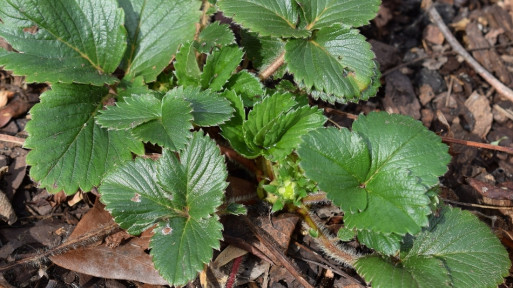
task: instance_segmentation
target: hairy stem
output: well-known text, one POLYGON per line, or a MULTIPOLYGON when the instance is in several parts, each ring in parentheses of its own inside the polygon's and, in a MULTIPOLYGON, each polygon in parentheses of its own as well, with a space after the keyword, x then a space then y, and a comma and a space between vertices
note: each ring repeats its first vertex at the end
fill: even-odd
POLYGON ((310 213, 307 207, 302 205, 302 206, 294 208, 295 212, 303 217, 303 219, 308 226, 318 232, 319 235, 316 239, 320 246, 328 256, 341 263, 349 266, 354 268, 354 264, 359 257, 356 253, 347 249, 340 247, 334 242, 338 239, 327 235, 327 231, 318 225, 315 220, 311 217, 310 213))

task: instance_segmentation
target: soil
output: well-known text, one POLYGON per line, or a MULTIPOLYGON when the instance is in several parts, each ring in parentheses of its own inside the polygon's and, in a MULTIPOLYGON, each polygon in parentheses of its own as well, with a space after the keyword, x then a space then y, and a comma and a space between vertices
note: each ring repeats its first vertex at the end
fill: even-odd
MULTIPOLYGON (((321 104, 329 117, 340 125, 350 127, 352 115, 380 110, 410 115, 444 138, 453 157, 449 170, 441 180, 441 199, 447 203, 471 211, 490 227, 512 254, 513 248, 513 155, 505 152, 453 143, 452 138, 513 148, 513 103, 502 96, 453 51, 436 25, 432 23, 418 0, 384 0, 377 18, 362 29, 376 53, 383 75, 381 89, 376 97, 367 102, 332 106, 321 104)), ((139 271, 128 263, 121 266, 108 265, 116 253, 147 261, 147 235, 131 237, 113 226, 109 215, 98 202, 96 193, 80 193, 70 196, 62 194, 50 195, 30 179, 25 159, 27 152, 21 144, 27 135, 23 130, 30 117, 27 112, 38 100, 41 93, 48 89, 45 85, 26 84, 22 77, 16 77, 5 71, 0 70, 0 124, 0 190, 0 243, 0 267, 27 256, 29 261, 0 273, 0 287, 160 287, 165 285, 154 271, 139 271), (80 237, 95 232, 95 237, 83 242, 80 237), (94 277, 103 271, 104 275, 127 275, 111 279, 105 276, 94 277), (65 239, 74 245, 59 246, 65 239), (124 251, 135 245, 138 251, 124 251), (146 285, 133 279, 145 279, 146 285)), ((224 218, 224 239, 221 249, 231 261, 228 265, 215 264, 201 276, 208 280, 196 280, 187 287, 200 287, 201 281, 228 280, 234 266, 240 265, 236 279, 236 287, 302 287, 296 275, 279 265, 271 265, 267 262, 276 251, 286 252, 288 263, 298 268, 297 273, 315 287, 362 287, 366 283, 351 270, 324 257, 310 236, 304 234, 296 216, 287 214, 271 215, 265 204, 253 200, 246 224, 237 224, 229 218, 224 218), (250 255, 233 246, 245 246, 250 255), (256 240, 247 245, 249 238, 256 240)), ((513 89, 513 0, 442 0, 437 2, 437 9, 460 43, 488 70, 507 86, 513 89)), ((329 230, 337 231, 341 222, 340 211, 328 204, 315 207, 316 214, 329 230)), ((252 183, 235 177, 228 192, 233 193, 254 188, 252 183)), ((511 274, 500 287, 513 287, 511 274)), ((7 46, 0 38, 0 46, 7 46)))

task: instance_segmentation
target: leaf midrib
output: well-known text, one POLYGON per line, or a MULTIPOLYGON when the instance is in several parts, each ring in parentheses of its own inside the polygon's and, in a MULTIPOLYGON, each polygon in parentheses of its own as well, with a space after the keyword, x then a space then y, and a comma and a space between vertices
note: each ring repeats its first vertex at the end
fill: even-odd
MULTIPOLYGON (((34 20, 34 18, 29 16, 28 14, 24 13, 23 9, 21 9, 11 3, 10 3, 12 7, 16 9, 19 13, 23 15, 29 20, 35 24, 39 27, 43 28, 44 30, 55 38, 55 40, 64 44, 71 49, 76 52, 83 58, 89 62, 95 69, 102 73, 104 73, 104 69, 92 61, 90 57, 82 52, 79 48, 75 47, 68 42, 63 39, 50 30, 45 26, 39 24, 42 24, 34 20)), ((83 43, 82 36, 79 34, 81 41, 83 43)), ((76 26, 75 22, 72 23, 76 26)), ((96 45, 95 44, 95 49, 97 49, 96 45)), ((79 11, 83 12, 82 10, 79 11)), ((66 27, 66 25, 63 26, 66 27)))

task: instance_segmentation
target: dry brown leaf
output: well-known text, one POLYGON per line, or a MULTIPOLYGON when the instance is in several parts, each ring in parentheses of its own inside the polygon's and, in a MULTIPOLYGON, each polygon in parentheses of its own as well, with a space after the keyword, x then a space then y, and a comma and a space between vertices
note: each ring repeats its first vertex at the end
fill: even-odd
POLYGON ((475 120, 475 124, 472 133, 473 133, 484 139, 490 130, 493 120, 493 115, 492 110, 490 106, 490 101, 484 96, 479 94, 478 92, 474 91, 468 98, 465 102, 465 105, 473 115, 475 120))
POLYGON ((11 119, 21 115, 25 113, 29 110, 30 106, 28 102, 23 100, 19 97, 15 97, 14 99, 9 102, 6 106, 0 109, 0 127, 2 127, 6 125, 11 119))
MULTIPOLYGON (((145 252, 147 245, 141 245, 138 237, 134 237, 129 241, 113 249, 108 247, 104 244, 80 248, 68 252, 60 255, 51 256, 50 259, 56 264, 67 269, 101 278, 129 280, 156 285, 166 285, 167 283, 158 273, 154 266, 150 255, 145 252)), ((113 224, 114 223, 110 214, 104 210, 103 205, 97 201, 92 209, 83 217, 67 241, 75 239, 83 235, 113 224)), ((149 242, 149 237, 145 237, 145 241, 149 242)), ((91 239, 93 242, 101 239, 91 239)))

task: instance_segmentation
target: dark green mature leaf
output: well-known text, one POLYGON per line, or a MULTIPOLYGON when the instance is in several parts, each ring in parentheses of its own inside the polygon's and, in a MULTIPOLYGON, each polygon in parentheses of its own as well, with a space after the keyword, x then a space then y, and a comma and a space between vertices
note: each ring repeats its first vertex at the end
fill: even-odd
POLYGON ((213 256, 213 249, 220 249, 219 241, 222 239, 222 225, 218 220, 218 216, 215 215, 209 218, 194 219, 178 218, 171 218, 167 224, 160 224, 150 242, 151 254, 155 266, 159 271, 162 277, 175 287, 179 287, 196 278, 198 273, 203 270, 203 265, 211 260, 213 256))
POLYGON ((376 16, 381 2, 380 0, 348 0, 344 1, 336 0, 296 0, 301 8, 308 23, 307 29, 317 29, 330 26, 337 23, 356 27, 367 24, 376 16))
POLYGON ((404 115, 390 115, 383 112, 381 113, 372 113, 366 116, 361 116, 353 123, 353 130, 357 132, 368 141, 372 155, 375 160, 371 164, 368 177, 371 178, 382 170, 389 170, 406 169, 417 177, 421 178, 423 185, 432 186, 438 183, 438 178, 447 171, 447 165, 452 157, 447 153, 448 147, 440 141, 440 137, 424 127, 422 123, 404 115), (397 144, 401 140, 401 147, 397 144))
POLYGON ((142 141, 157 144, 175 151, 184 147, 190 134, 189 131, 193 128, 192 123, 193 117, 191 104, 182 97, 184 95, 176 95, 175 90, 171 90, 165 95, 162 100, 157 99, 153 94, 132 95, 124 98, 124 102, 118 102, 116 106, 111 106, 101 112, 97 117, 97 121, 100 125, 113 129, 129 130, 137 138, 142 141))
POLYGON ((225 86, 225 88, 231 90, 235 91, 239 95, 240 95, 246 107, 252 107, 254 103, 259 101, 263 97, 264 93, 263 87, 260 81, 257 77, 246 70, 243 70, 233 75, 225 86))
POLYGON ((270 159, 275 161, 283 158, 292 152, 301 141, 301 136, 312 130, 322 127, 326 119, 322 114, 322 110, 305 106, 298 108, 296 107, 297 103, 293 98, 293 94, 280 94, 278 93, 266 98, 260 103, 256 104, 248 116, 248 120, 243 125, 244 136, 247 146, 251 149, 256 151, 270 159))
POLYGON ((178 85, 189 86, 199 86, 201 73, 196 58, 196 49, 193 44, 193 42, 186 42, 180 49, 176 56, 176 60, 174 64, 175 71, 174 72, 177 79, 178 85))
POLYGON ((213 91, 217 91, 221 90, 241 61, 244 53, 238 46, 226 46, 216 51, 207 57, 206 63, 203 69, 203 73, 201 76, 201 85, 203 89, 210 89, 213 91))
POLYGON ((195 24, 200 14, 201 1, 179 0, 166 0, 158 1, 136 0, 117 0, 125 12, 125 23, 128 33, 128 48, 123 58, 124 61, 125 77, 130 80, 138 76, 143 76, 146 82, 150 82, 154 81, 164 68, 168 65, 180 44, 193 39, 195 31, 195 24))
POLYGON ((349 228, 365 229, 383 233, 412 234, 419 232, 421 227, 427 225, 427 216, 430 212, 429 205, 430 201, 426 193, 429 187, 437 183, 437 178, 445 173, 447 164, 450 159, 446 147, 437 136, 428 130, 419 122, 406 116, 389 114, 382 112, 360 117, 353 125, 353 134, 346 130, 338 131, 333 128, 315 131, 306 136, 298 151, 302 166, 307 176, 318 183, 320 188, 327 193, 327 197, 347 212, 344 217, 345 223, 349 228))
POLYGON ((138 159, 124 164, 107 176, 100 188, 101 198, 106 205, 106 209, 112 213, 116 222, 131 233, 137 234, 157 223, 150 243, 151 253, 155 266, 163 277, 172 285, 180 286, 195 278, 198 271, 203 270, 203 265, 211 259, 213 254, 212 249, 218 249, 222 228, 215 213, 217 208, 222 202, 223 193, 227 185, 227 172, 225 163, 215 142, 200 132, 195 132, 187 144, 187 148, 178 157, 166 148, 158 161, 138 159))
POLYGON ((371 49, 370 45, 358 31, 341 25, 321 28, 311 39, 292 39, 285 46, 286 51, 285 58, 289 70, 294 76, 297 81, 303 81, 307 89, 314 88, 328 94, 332 94, 341 99, 336 102, 357 101, 362 97, 361 93, 374 85, 373 79, 379 74, 377 67, 373 60, 375 56, 371 49))
POLYGON ((102 99, 108 92, 107 88, 73 84, 56 84, 41 96, 41 102, 31 109, 32 120, 28 122, 26 129, 29 134, 24 147, 32 149, 27 156, 27 164, 31 165, 30 175, 43 187, 52 192, 63 190, 68 194, 74 193, 79 189, 86 191, 99 184, 105 172, 122 162, 132 158, 131 151, 141 155, 145 152, 141 143, 136 141, 123 131, 108 131, 95 124, 94 117, 103 106, 102 99))
POLYGON ((382 254, 387 255, 394 255, 399 252, 403 236, 396 234, 392 233, 387 235, 367 230, 359 230, 358 233, 358 241, 368 247, 377 251, 382 254))
POLYGON ((112 215, 117 223, 130 234, 137 235, 167 217, 177 215, 169 208, 171 201, 168 194, 158 186, 156 178, 158 162, 148 159, 136 158, 135 161, 127 162, 114 170, 106 176, 98 191, 102 194, 101 201, 107 205, 107 209, 112 215))
POLYGON ((229 101, 216 93, 209 90, 205 90, 201 91, 199 87, 186 87, 188 88, 178 87, 168 92, 178 98, 183 98, 192 105, 192 114, 194 118, 194 124, 201 126, 215 126, 223 123, 230 119, 234 111, 229 101))
POLYGON ((339 206, 345 211, 354 213, 364 210, 367 204, 367 194, 361 186, 367 176, 370 165, 370 155, 367 145, 358 134, 351 133, 346 129, 338 130, 332 127, 311 132, 306 136, 298 151, 301 161, 301 166, 305 171, 306 175, 313 180, 319 183, 319 187, 324 191, 328 193, 328 197, 334 204, 339 206))
POLYGON ((213 47, 220 46, 227 46, 231 44, 235 44, 235 37, 228 24, 221 24, 218 22, 214 22, 209 25, 203 29, 200 33, 198 38, 196 47, 199 52, 204 53, 210 53, 213 47))
POLYGON ((226 16, 232 18, 246 28, 258 33, 263 36, 292 37, 308 37, 309 31, 302 29, 298 29, 297 24, 299 17, 299 9, 297 3, 293 0, 221 0, 217 3, 226 16))
POLYGON ((511 265, 507 252, 495 235, 490 231, 489 227, 468 212, 456 208, 444 207, 439 217, 432 217, 429 226, 414 239, 412 247, 402 255, 400 265, 393 264, 376 256, 365 257, 357 261, 355 267, 360 274, 373 283, 373 287, 462 287, 496 287, 508 273, 508 269, 511 265))
POLYGON ((65 0, 0 0, 0 18, 2 22, 0 26, 0 36, 6 39, 19 53, 0 51, 0 64, 5 65, 5 69, 12 70, 18 75, 27 75, 26 80, 30 82, 47 82, 80 83, 97 85, 101 86, 105 83, 112 84, 118 80, 114 77, 106 75, 113 72, 119 64, 126 47, 126 32, 123 26, 123 12, 114 0, 95 0, 87 1, 65 0), (37 28, 37 32, 29 32, 31 28, 37 28))
MULTIPOLYGON (((402 267, 397 265, 389 260, 383 259, 378 256, 367 256, 360 259, 356 262, 355 267, 360 275, 361 275, 368 281, 372 283, 372 287, 381 288, 415 288, 452 287, 450 284, 450 278, 442 260, 435 258, 431 258, 417 259, 417 261, 412 261, 408 263, 404 263, 402 267)), ((472 288, 477 286, 468 286, 472 288)))

